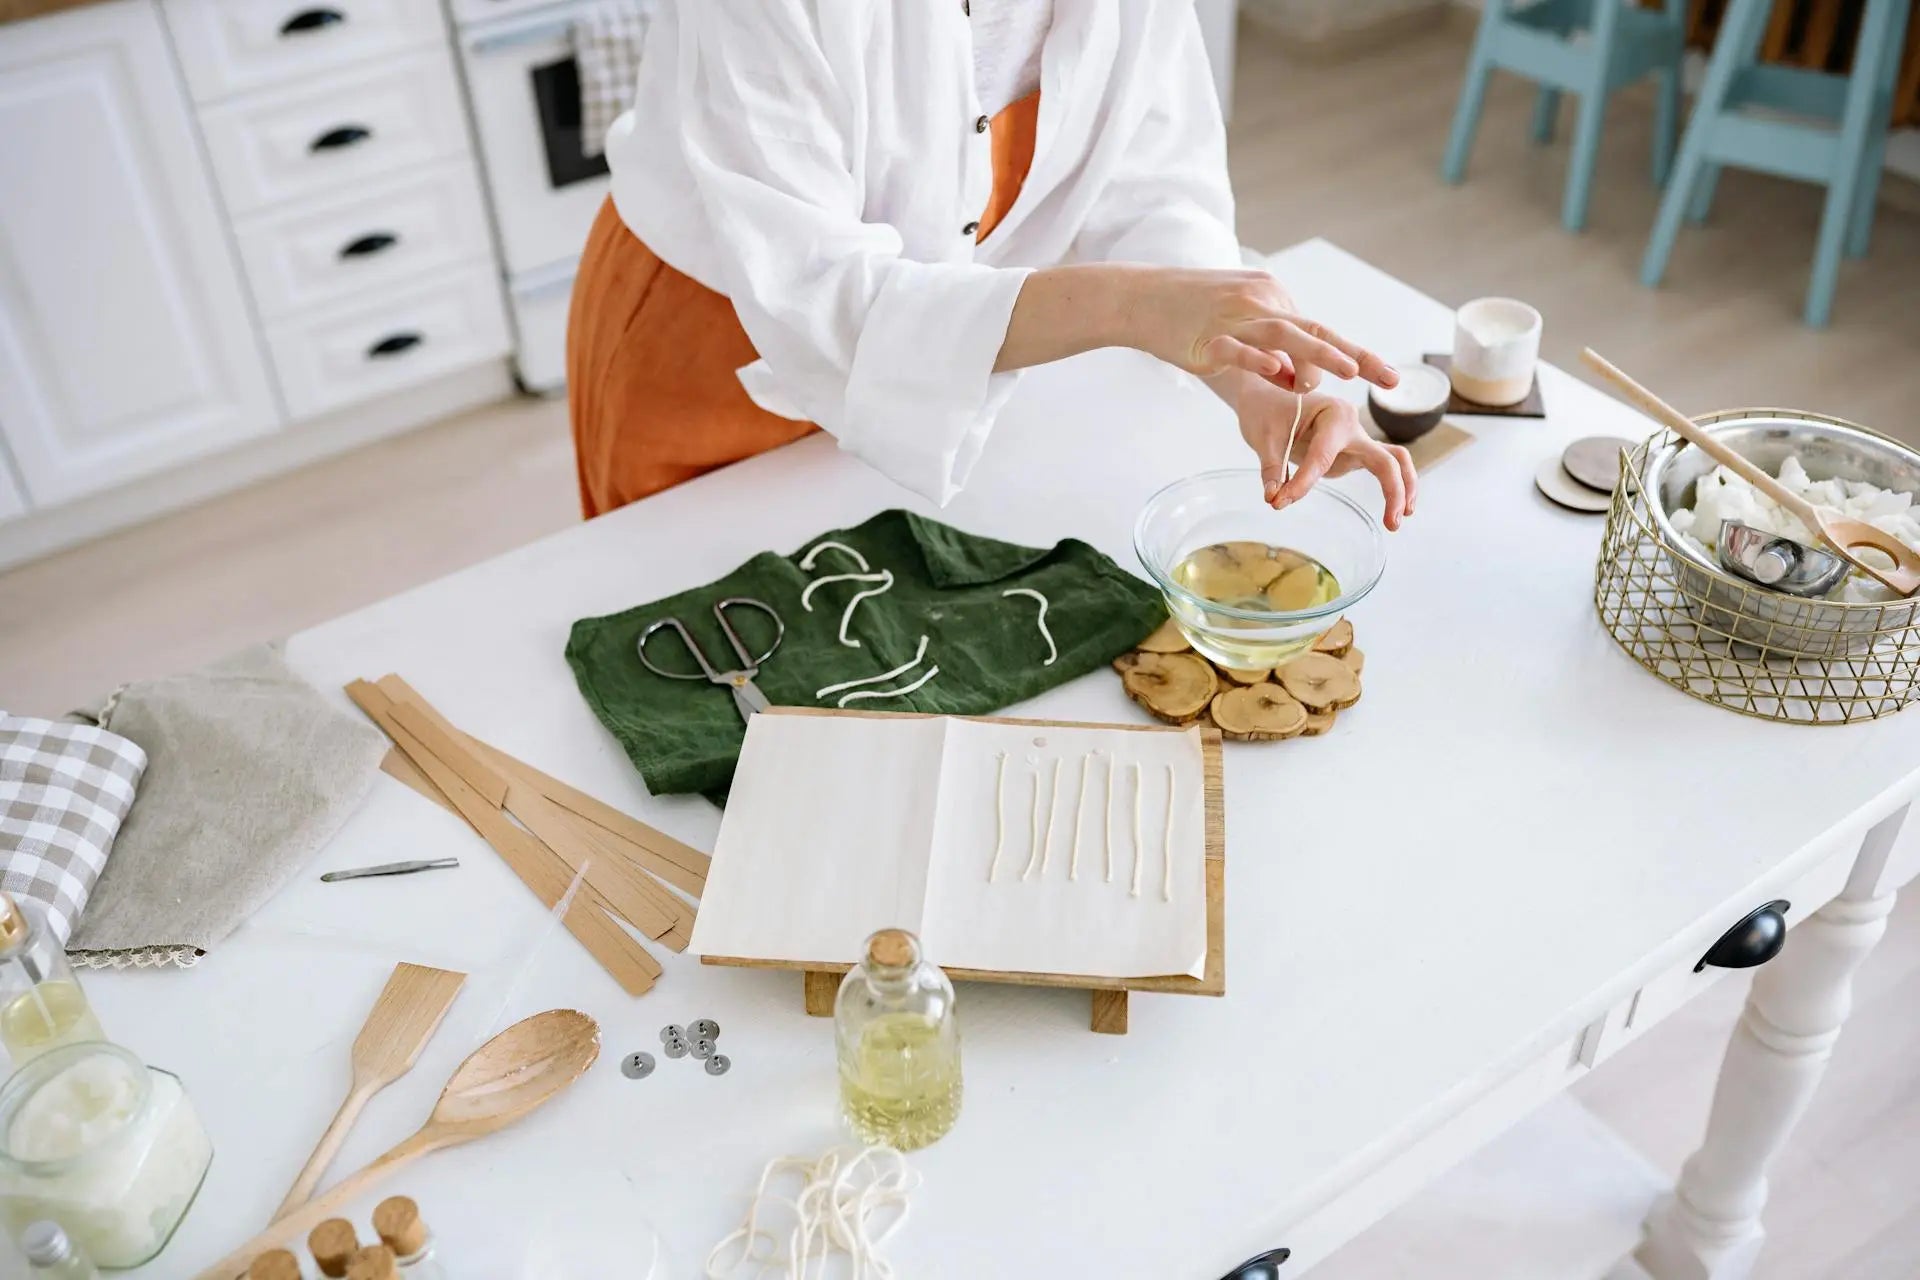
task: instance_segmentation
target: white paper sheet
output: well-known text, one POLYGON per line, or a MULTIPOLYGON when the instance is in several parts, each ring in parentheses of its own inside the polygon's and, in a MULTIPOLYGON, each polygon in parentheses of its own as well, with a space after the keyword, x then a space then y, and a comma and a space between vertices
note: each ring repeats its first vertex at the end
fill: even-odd
POLYGON ((951 967, 1109 977, 1203 974, 1206 950, 1204 768, 1198 732, 1043 728, 951 719, 821 717, 756 715, 751 722, 691 944, 696 954, 792 961, 852 962, 869 932, 891 925, 915 930, 934 961, 951 967), (1005 752, 1004 839, 997 876, 987 881, 995 836, 995 771, 1005 752), (1044 873, 1033 857, 1036 783, 1044 873), (1139 846, 1134 843, 1134 766, 1139 777, 1139 846), (1079 833, 1078 877, 1071 877, 1076 819, 1079 833), (1053 797, 1054 762, 1059 761, 1059 797, 1053 797), (1087 768, 1084 808, 1080 798, 1082 762, 1087 768), (1140 893, 1131 892, 1138 858, 1140 893))

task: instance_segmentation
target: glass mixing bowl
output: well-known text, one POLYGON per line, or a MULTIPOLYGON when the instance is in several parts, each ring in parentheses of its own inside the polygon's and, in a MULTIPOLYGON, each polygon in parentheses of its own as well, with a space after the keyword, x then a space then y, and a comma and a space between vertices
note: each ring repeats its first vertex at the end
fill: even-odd
POLYGON ((1352 498, 1326 484, 1318 485, 1298 501, 1278 512, 1265 504, 1260 472, 1250 468, 1204 472, 1167 486, 1146 503, 1135 526, 1135 550, 1143 566, 1163 592, 1170 615, 1198 652, 1223 666, 1251 669, 1276 666, 1301 652, 1377 585, 1385 567, 1385 533, 1379 522, 1352 498), (1336 577, 1340 594, 1326 603, 1293 612, 1232 606, 1208 600, 1175 581, 1172 573, 1191 553, 1214 544, 1249 541, 1295 550, 1317 560, 1336 577))

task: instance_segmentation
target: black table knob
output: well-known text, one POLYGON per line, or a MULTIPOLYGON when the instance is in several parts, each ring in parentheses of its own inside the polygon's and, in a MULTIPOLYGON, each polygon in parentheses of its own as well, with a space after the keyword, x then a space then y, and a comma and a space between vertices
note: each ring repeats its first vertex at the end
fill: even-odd
POLYGON ((1755 909, 1729 930, 1712 946, 1694 967, 1696 974, 1708 966, 1731 969, 1754 967, 1771 960, 1783 947, 1787 930, 1785 915, 1791 906, 1787 900, 1773 900, 1755 909))

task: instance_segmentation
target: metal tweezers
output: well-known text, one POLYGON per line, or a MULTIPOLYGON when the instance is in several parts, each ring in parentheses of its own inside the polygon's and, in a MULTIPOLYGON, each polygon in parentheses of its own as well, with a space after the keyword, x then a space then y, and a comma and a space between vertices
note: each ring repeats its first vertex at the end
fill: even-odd
POLYGON ((324 882, 333 882, 368 877, 406 874, 434 869, 459 867, 459 860, 455 856, 429 860, 406 861, 324 873, 320 878, 324 882))

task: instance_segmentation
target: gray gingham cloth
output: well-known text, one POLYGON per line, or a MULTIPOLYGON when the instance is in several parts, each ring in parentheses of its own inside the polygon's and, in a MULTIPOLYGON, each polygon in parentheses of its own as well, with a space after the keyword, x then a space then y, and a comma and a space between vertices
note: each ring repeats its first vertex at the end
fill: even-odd
POLYGON ((607 0, 582 12, 572 23, 572 38, 581 96, 583 151, 589 156, 601 154, 606 134, 616 118, 632 105, 651 0, 607 0))
POLYGON ((81 967, 188 966, 274 896, 327 843, 363 802, 388 746, 386 737, 364 719, 328 700, 290 669, 275 646, 258 645, 189 673, 127 685, 86 718, 141 745, 150 758, 137 801, 120 832, 112 858, 67 946, 70 958, 81 967))
POLYGON ((147 763, 146 753, 133 741, 98 727, 0 713, 0 890, 34 899, 46 908, 51 928, 64 946, 106 865, 110 850, 126 816, 147 763))

